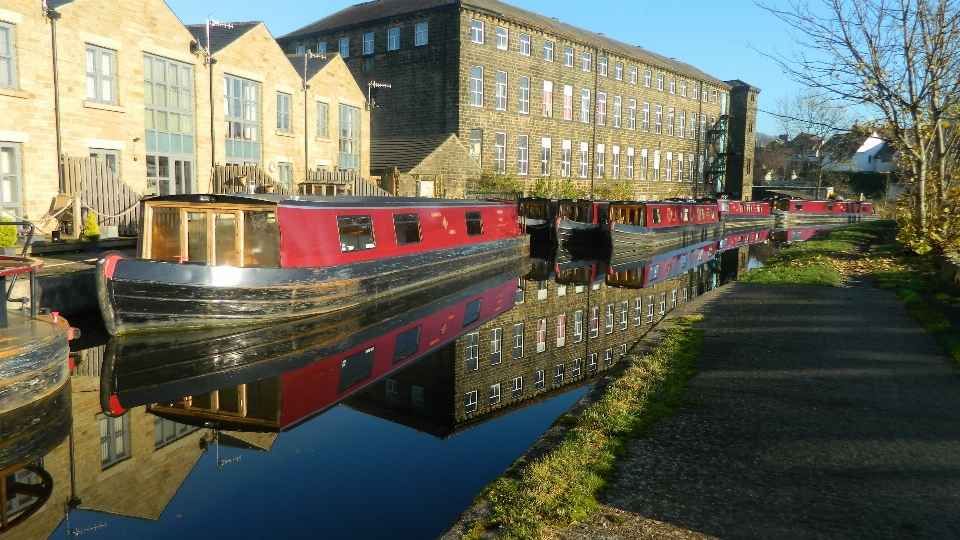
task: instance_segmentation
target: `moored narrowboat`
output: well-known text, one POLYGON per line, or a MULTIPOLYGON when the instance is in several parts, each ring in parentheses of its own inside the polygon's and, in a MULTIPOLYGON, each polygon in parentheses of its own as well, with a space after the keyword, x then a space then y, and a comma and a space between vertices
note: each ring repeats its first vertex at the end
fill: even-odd
POLYGON ((848 224, 877 219, 872 203, 861 201, 812 200, 788 199, 778 199, 771 202, 773 213, 775 217, 775 228, 784 229, 821 223, 848 224))
POLYGON ((730 232, 725 229, 724 236, 719 242, 718 248, 720 251, 742 247, 767 242, 770 238, 772 229, 766 228, 749 230, 737 229, 731 234, 726 234, 730 232))
POLYGON ((752 228, 763 226, 773 228, 775 220, 769 201, 746 201, 721 199, 716 201, 721 221, 724 223, 725 232, 747 227, 752 228))
POLYGON ((610 203, 605 201, 573 199, 571 200, 560 200, 558 204, 558 213, 553 230, 555 234, 555 243, 564 247, 579 246, 595 247, 609 242, 609 236, 605 234, 604 227, 608 220, 610 203))
POLYGON ((642 288, 650 286, 712 261, 718 252, 719 245, 717 241, 708 241, 677 249, 657 253, 644 260, 636 260, 629 258, 623 258, 618 254, 614 254, 610 262, 610 267, 606 276, 606 285, 614 287, 627 288, 642 288))
POLYGON ((115 335, 133 331, 149 331, 262 323, 268 320, 309 316, 345 308, 406 291, 527 256, 530 240, 519 232, 516 205, 481 201, 377 197, 319 197, 241 194, 237 195, 176 195, 143 199, 137 259, 110 252, 101 257, 96 274, 98 298, 107 330, 115 335))
POLYGON ((605 228, 614 252, 621 250, 635 250, 664 249, 687 246, 702 242, 720 240, 724 225, 720 221, 716 203, 691 201, 620 201, 609 203, 609 221, 605 228))
POLYGON ((560 202, 556 199, 536 197, 529 198, 521 198, 518 203, 519 222, 522 232, 530 235, 531 239, 537 242, 555 242, 554 228, 560 202))

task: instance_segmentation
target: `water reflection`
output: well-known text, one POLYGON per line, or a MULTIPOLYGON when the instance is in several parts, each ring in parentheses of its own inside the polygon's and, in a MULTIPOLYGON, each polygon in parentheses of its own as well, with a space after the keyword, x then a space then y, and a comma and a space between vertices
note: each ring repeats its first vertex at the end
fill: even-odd
POLYGON ((322 529, 328 537, 417 538, 436 536, 492 480, 584 393, 586 386, 614 366, 633 344, 671 311, 740 274, 770 247, 768 232, 754 231, 669 252, 636 254, 629 261, 595 253, 535 252, 523 269, 487 276, 482 281, 449 283, 397 300, 319 318, 243 330, 98 342, 89 335, 74 347, 70 387, 65 390, 66 403, 48 409, 61 413, 56 447, 23 457, 34 464, 40 455, 54 485, 48 502, 8 535, 34 539, 80 531, 103 536, 157 537, 190 536, 212 523, 220 536, 308 536, 322 529), (620 271, 646 277, 621 284, 620 271), (72 443, 64 437, 73 423, 72 443))

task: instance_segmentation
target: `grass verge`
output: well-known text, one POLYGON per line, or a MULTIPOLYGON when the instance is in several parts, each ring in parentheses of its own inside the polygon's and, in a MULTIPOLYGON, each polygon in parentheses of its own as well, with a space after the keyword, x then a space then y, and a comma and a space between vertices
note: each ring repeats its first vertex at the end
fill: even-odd
POLYGON ((674 411, 683 401, 685 382, 692 374, 702 340, 702 331, 689 325, 702 320, 702 316, 675 319, 677 325, 666 330, 666 337, 641 358, 634 357, 622 375, 610 385, 603 397, 583 411, 579 417, 564 416, 564 422, 573 424, 562 443, 540 459, 529 463, 518 463, 504 476, 488 486, 480 496, 489 500, 492 514, 489 520, 474 523, 464 538, 479 539, 488 528, 500 527, 503 538, 514 539, 542 538, 550 532, 586 518, 600 507, 596 498, 604 489, 618 456, 624 455, 626 441, 647 433, 656 420, 674 411))

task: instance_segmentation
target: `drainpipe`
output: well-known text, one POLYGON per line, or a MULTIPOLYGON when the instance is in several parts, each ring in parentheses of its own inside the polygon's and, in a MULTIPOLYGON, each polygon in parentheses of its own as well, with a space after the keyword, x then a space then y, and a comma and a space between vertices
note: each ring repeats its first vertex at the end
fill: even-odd
POLYGON ((50 20, 51 28, 51 37, 53 80, 55 123, 55 131, 57 158, 57 165, 56 163, 59 191, 62 195, 67 190, 64 182, 62 170, 62 147, 61 124, 61 111, 59 97, 58 60, 56 30, 55 25, 57 20, 61 18, 61 14, 47 6, 44 1, 44 15, 50 20))

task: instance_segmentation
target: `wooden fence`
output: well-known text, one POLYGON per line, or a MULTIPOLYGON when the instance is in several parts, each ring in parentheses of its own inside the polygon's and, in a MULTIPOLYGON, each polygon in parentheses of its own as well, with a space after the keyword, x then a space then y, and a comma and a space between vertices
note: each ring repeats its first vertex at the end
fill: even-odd
POLYGON ((258 166, 229 166, 215 165, 212 171, 212 193, 221 194, 244 193, 274 193, 286 195, 291 194, 290 190, 273 178, 258 166))
POLYGON ((136 236, 140 215, 139 201, 142 195, 131 188, 103 161, 98 158, 86 157, 64 157, 61 164, 66 194, 80 194, 82 206, 95 213, 99 225, 117 225, 120 236, 136 236))

